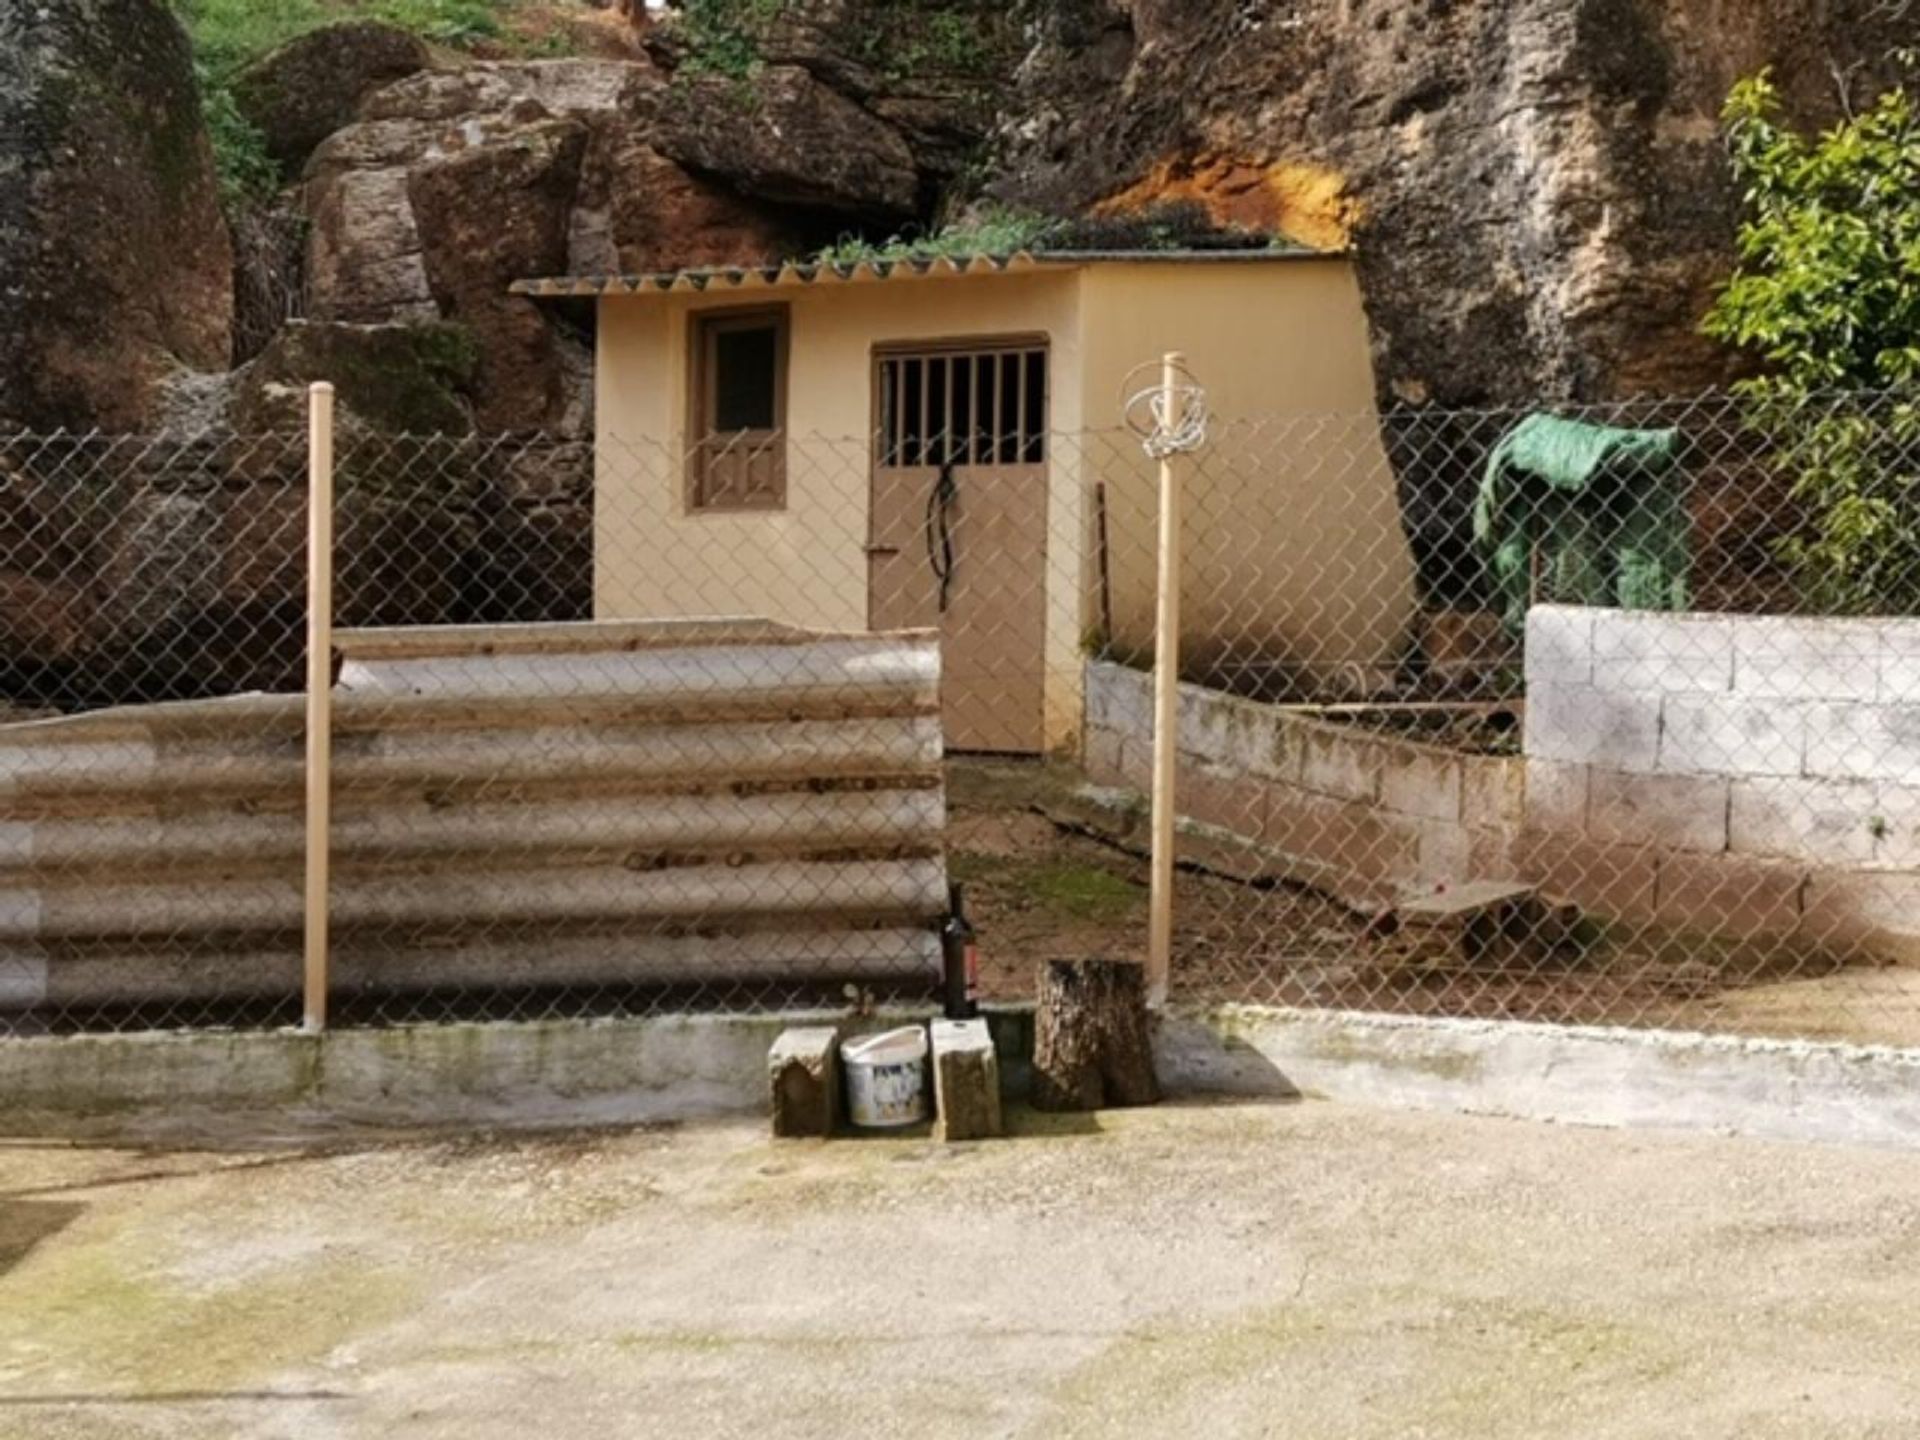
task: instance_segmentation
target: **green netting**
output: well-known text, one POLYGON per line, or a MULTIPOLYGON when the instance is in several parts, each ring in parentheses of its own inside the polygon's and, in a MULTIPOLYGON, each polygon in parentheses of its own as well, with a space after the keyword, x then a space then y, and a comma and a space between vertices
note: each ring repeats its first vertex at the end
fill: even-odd
POLYGON ((1535 414, 1514 425, 1492 452, 1474 505, 1474 539, 1487 559, 1507 624, 1519 631, 1530 603, 1553 602, 1665 610, 1684 609, 1688 601, 1689 535, 1676 429, 1628 430, 1535 414))

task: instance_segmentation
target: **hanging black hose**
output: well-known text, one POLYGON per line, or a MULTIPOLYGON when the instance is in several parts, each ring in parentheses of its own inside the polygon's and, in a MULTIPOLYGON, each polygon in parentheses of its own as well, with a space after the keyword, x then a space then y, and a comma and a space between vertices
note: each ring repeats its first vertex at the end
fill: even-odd
POLYGON ((930 567, 938 583, 938 610, 943 615, 948 611, 955 568, 955 552, 951 526, 953 508, 957 502, 958 492, 953 462, 948 460, 942 463, 928 498, 925 526, 930 567))

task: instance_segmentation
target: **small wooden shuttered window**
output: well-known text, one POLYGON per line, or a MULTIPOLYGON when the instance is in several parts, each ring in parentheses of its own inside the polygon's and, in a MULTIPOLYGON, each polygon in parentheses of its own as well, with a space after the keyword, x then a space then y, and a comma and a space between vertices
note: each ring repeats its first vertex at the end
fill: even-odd
POLYGON ((692 425, 688 505, 693 510, 781 509, 786 499, 785 449, 788 355, 788 317, 785 308, 700 315, 693 320, 692 425))

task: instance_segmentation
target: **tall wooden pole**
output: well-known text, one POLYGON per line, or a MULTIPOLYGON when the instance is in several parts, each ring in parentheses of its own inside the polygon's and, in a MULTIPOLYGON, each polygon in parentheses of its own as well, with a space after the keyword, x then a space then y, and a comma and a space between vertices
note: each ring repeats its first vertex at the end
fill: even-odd
POLYGON ((304 943, 303 1011, 305 1029, 316 1032, 325 1029, 328 1015, 332 685, 334 388, 323 381, 310 387, 308 534, 309 565, 306 700, 304 943))
MULTIPOLYGON (((1172 451, 1160 456, 1157 598, 1154 687, 1153 763, 1151 793, 1151 886, 1147 996, 1149 1005, 1163 1005, 1168 995, 1171 967, 1175 832, 1175 770, 1179 655, 1181 514, 1172 451)), ((1185 357, 1175 352, 1163 356, 1160 425, 1169 427, 1177 419, 1178 393, 1185 357)))

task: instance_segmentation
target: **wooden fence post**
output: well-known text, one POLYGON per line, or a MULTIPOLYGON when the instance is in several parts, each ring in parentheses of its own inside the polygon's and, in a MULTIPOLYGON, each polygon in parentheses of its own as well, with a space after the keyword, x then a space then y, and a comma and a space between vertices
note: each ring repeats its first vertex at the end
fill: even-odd
POLYGON ((304 940, 303 1028, 314 1033, 325 1029, 328 1020, 332 684, 334 388, 323 381, 310 386, 308 530, 308 606, 306 696, 304 940))

